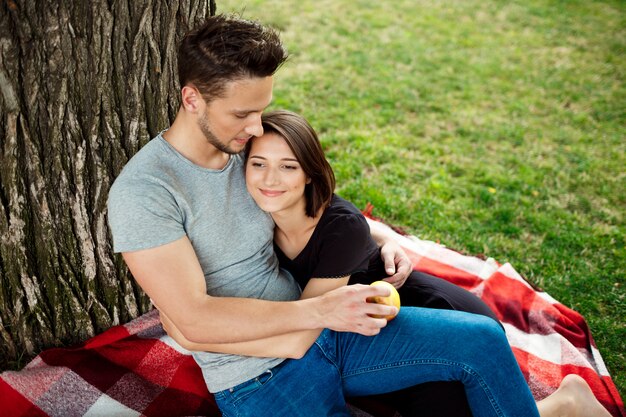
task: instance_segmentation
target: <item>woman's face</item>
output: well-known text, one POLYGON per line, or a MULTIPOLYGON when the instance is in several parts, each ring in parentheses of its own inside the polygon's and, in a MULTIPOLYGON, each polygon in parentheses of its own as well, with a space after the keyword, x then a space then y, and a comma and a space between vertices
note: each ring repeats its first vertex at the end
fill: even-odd
POLYGON ((275 213, 299 207, 304 215, 306 203, 304 193, 305 186, 309 181, 298 161, 285 140, 279 135, 275 133, 268 133, 253 139, 246 167, 246 182, 248 191, 261 209, 269 213, 275 213))

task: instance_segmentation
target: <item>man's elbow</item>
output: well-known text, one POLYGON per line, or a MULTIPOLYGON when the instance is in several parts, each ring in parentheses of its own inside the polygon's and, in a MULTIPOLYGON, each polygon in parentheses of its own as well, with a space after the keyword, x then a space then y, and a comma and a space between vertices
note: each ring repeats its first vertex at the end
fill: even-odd
POLYGON ((189 351, 200 350, 197 344, 191 342, 185 339, 173 338, 176 343, 180 346, 189 351))
POLYGON ((209 344, 232 343, 239 342, 236 338, 237 335, 230 329, 226 329, 222 326, 216 325, 207 325, 206 321, 197 320, 181 323, 179 329, 180 333, 190 342, 198 344, 209 344))
POLYGON ((201 328, 199 321, 194 318, 190 320, 182 320, 178 323, 176 325, 180 333, 185 340, 189 343, 211 343, 212 341, 207 338, 207 333, 211 333, 206 331, 206 326, 201 328))
POLYGON ((179 329, 182 336, 187 344, 191 344, 210 343, 203 340, 197 332, 192 326, 183 326, 179 329))

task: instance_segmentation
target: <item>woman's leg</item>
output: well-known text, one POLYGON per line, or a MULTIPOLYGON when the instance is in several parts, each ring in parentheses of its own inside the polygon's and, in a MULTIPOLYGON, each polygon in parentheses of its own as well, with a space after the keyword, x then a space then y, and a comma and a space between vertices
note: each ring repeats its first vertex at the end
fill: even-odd
POLYGON ((349 400, 357 405, 363 402, 366 411, 370 405, 369 401, 374 401, 374 404, 383 404, 386 409, 399 412, 401 416, 406 417, 418 416, 423 417, 473 417, 468 403, 463 384, 457 381, 435 381, 418 384, 408 388, 383 394, 350 398, 349 400))
MULTIPOLYGON (((422 417, 468 417, 472 416, 463 386, 459 381, 439 381, 421 384, 402 390, 380 395, 368 397, 383 403, 397 410, 404 416, 418 415, 422 417)), ((413 271, 403 286, 399 290, 402 306, 409 306, 462 311, 483 315, 499 322, 494 312, 479 298, 468 291, 445 280, 419 271, 413 271)))
POLYGON ((462 311, 486 316, 498 321, 498 318, 488 305, 483 302, 480 298, 468 291, 446 280, 418 271, 413 271, 403 286, 398 290, 403 305, 421 307, 462 311))
POLYGON ((553 394, 537 403, 541 417, 558 417, 562 416, 573 417, 584 417, 588 416, 599 417, 611 417, 611 415, 601 404, 594 395, 591 389, 585 380, 578 375, 570 374, 563 379, 559 388, 553 394))
MULTIPOLYGON (((401 301, 403 306, 410 306, 462 311, 471 313, 484 315, 498 321, 497 316, 479 297, 464 289, 443 279, 418 271, 412 271, 405 283, 398 291, 400 295, 401 301)), ((365 274, 355 274, 350 279, 349 284, 363 284, 367 285, 377 279, 368 278, 365 274)), ((379 272, 376 266, 375 271, 367 274, 370 276, 385 276, 384 267, 379 272)))
POLYGON ((317 342, 328 357, 337 362, 343 379, 344 393, 349 396, 370 395, 399 390, 418 384, 431 381, 459 381, 463 383, 472 412, 475 417, 510 416, 538 416, 536 405, 502 330, 497 323, 480 315, 444 310, 409 308, 402 308, 398 316, 393 320, 376 337, 367 337, 356 334, 328 332, 335 337, 331 342, 320 337, 317 342))

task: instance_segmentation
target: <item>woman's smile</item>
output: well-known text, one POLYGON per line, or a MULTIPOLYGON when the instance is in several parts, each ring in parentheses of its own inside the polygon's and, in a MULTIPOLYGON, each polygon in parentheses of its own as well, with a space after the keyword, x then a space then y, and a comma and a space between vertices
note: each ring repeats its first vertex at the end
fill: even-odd
POLYGON ((277 197, 282 195, 286 192, 285 191, 275 190, 259 189, 260 193, 267 197, 277 197))
POLYGON ((275 133, 267 133, 260 137, 253 138, 246 165, 246 183, 249 192, 260 208, 269 213, 283 212, 295 209, 304 211, 305 203, 304 191, 307 183, 307 177, 291 149, 283 137, 275 133))

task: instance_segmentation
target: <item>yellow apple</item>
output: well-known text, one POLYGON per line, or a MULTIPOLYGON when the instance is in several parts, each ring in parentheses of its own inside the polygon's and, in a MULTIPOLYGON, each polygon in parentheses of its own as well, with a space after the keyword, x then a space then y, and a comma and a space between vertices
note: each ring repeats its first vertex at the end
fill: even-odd
MULTIPOLYGON (((395 306, 399 310, 401 305, 400 300, 399 294, 394 286, 388 282, 384 281, 375 281, 369 285, 376 286, 383 286, 389 288, 390 292, 390 295, 385 297, 381 296, 369 297, 367 300, 368 302, 382 304, 391 306, 395 306)), ((384 316, 380 315, 372 315, 373 317, 380 318, 386 318, 388 321, 393 319, 395 315, 384 316)))

